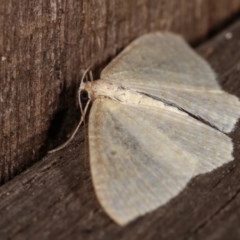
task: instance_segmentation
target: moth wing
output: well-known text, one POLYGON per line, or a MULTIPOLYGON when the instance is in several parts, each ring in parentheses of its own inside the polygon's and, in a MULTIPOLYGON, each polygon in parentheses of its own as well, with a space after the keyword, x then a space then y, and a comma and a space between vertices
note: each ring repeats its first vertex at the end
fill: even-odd
POLYGON ((90 161, 93 183, 97 196, 101 204, 110 217, 119 224, 123 225, 146 213, 151 211, 164 204, 179 193, 193 176, 213 169, 232 159, 231 153, 232 149, 232 144, 230 139, 224 134, 205 125, 183 113, 170 107, 164 107, 161 109, 124 105, 115 101, 103 98, 100 98, 94 101, 90 114, 89 121, 89 139, 90 161))
POLYGON ((220 130, 225 132, 229 132, 233 129, 236 122, 240 115, 240 103, 237 98, 223 91, 217 82, 215 74, 208 63, 194 52, 180 36, 170 33, 151 33, 143 36, 135 40, 112 61, 101 73, 101 79, 116 83, 123 86, 143 93, 154 97, 183 109, 191 114, 203 119, 220 130))

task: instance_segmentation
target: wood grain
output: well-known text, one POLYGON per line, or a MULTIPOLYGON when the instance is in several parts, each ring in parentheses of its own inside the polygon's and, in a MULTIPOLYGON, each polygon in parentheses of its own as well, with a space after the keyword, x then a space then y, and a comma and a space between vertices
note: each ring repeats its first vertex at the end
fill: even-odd
MULTIPOLYGON (((229 135, 233 138, 234 146, 234 161, 210 173, 199 176, 192 180, 180 195, 159 209, 137 220, 123 228, 116 225, 104 213, 97 200, 92 186, 88 158, 86 129, 83 127, 73 142, 65 149, 54 154, 45 156, 42 160, 4 185, 0 189, 0 233, 1 239, 99 239, 178 239, 212 239, 240 239, 239 227, 240 223, 240 188, 239 184, 240 168, 240 127, 239 123, 234 132, 229 135)), ((240 83, 239 79, 240 65, 240 55, 238 50, 240 46, 240 20, 235 25, 198 48, 199 52, 208 59, 219 75, 219 81, 225 90, 240 97, 240 83)))
MULTIPOLYGON (((22 0, 16 1, 2 0, 0 7, 0 106, 1 117, 0 122, 0 183, 3 183, 42 157, 46 151, 47 141, 55 136, 48 131, 50 124, 54 128, 60 127, 62 122, 68 122, 67 126, 58 129, 63 136, 70 132, 76 118, 74 95, 83 69, 92 64, 101 68, 121 49, 133 39, 146 32, 162 29, 169 29, 181 33, 189 40, 194 41, 203 37, 212 29, 216 28, 237 12, 240 7, 240 0, 226 0, 214 1, 210 0, 180 1, 150 0, 100 1, 92 0, 69 1, 61 0, 22 0), (60 118, 66 115, 70 116, 68 121, 60 118), (51 123, 52 118, 56 119, 55 123, 51 123)), ((61 137, 57 137, 58 144, 61 137)))

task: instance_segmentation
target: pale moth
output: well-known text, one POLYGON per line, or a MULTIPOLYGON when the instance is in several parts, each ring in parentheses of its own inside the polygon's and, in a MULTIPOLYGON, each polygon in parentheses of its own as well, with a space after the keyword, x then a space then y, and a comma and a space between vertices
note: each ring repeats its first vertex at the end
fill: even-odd
POLYGON ((231 139, 225 134, 232 131, 240 115, 240 103, 238 98, 223 91, 217 82, 215 74, 207 62, 195 53, 180 36, 170 33, 152 33, 142 36, 134 41, 125 49, 103 70, 99 81, 81 83, 79 90, 80 96, 87 93, 87 102, 81 121, 73 134, 74 136, 83 120, 88 106, 91 100, 92 104, 90 112, 88 134, 91 172, 94 186, 97 197, 107 214, 118 224, 124 225, 138 217, 147 213, 166 203, 183 190, 186 185, 194 176, 208 172, 232 160, 233 145, 231 139))

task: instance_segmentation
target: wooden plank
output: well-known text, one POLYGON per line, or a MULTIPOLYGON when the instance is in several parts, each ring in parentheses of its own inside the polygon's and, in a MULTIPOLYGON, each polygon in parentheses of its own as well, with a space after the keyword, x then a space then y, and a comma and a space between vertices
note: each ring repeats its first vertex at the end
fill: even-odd
MULTIPOLYGON (((54 154, 45 156, 42 160, 0 188, 0 233, 1 239, 99 239, 179 239, 240 239, 239 227, 240 223, 240 188, 239 184, 240 168, 240 124, 230 136, 233 138, 235 148, 234 153, 234 161, 210 173, 197 177, 190 182, 183 192, 164 206, 124 227, 120 227, 113 223, 103 211, 97 200, 93 188, 89 168, 87 144, 86 128, 82 128, 75 139, 67 148, 54 154)), ((209 60, 219 75, 219 81, 225 90, 240 97, 240 83, 239 79, 240 63, 240 54, 238 50, 240 46, 240 20, 236 24, 199 48, 198 51, 209 60)))
MULTIPOLYGON (((162 29, 170 29, 184 35, 187 39, 192 41, 201 38, 214 28, 236 13, 240 7, 240 0, 201 1, 197 0, 191 1, 185 0, 177 1, 171 0, 167 1, 163 0, 115 0, 111 1, 81 0, 77 1, 51 0, 22 0, 16 1, 2 0, 0 7, 0 104, 1 117, 0 122, 0 183, 3 183, 42 157, 46 151, 46 140, 51 119, 55 111, 69 109, 73 112, 75 107, 74 96, 75 90, 81 76, 81 71, 90 64, 97 65, 100 69, 121 49, 133 39, 146 32, 162 29)), ((65 126, 65 133, 69 133, 69 128, 65 126)), ((61 122, 58 114, 57 121, 61 122)), ((59 131, 64 135, 64 130, 59 131)), ((73 123, 75 118, 71 118, 73 123)))

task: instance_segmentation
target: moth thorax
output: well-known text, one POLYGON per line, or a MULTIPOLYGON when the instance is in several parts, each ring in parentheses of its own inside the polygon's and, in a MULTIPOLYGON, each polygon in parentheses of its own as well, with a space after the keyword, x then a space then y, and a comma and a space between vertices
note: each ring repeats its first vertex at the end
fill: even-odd
POLYGON ((98 97, 103 96, 111 98, 114 98, 114 95, 118 89, 118 85, 113 84, 109 82, 102 80, 98 81, 90 82, 86 83, 85 89, 88 91, 90 99, 92 100, 96 99, 98 97))

